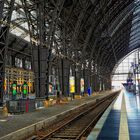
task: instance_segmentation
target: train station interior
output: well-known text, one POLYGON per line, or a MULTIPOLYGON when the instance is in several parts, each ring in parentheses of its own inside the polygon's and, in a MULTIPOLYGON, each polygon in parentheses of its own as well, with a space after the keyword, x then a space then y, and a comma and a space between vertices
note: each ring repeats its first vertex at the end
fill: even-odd
POLYGON ((0 140, 140 140, 140 47, 140 0, 0 0, 0 140))

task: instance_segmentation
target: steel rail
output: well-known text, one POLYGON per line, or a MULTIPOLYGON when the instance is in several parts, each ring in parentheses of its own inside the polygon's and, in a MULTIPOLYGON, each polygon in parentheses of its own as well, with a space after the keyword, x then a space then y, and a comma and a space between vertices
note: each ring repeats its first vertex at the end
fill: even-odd
POLYGON ((57 129, 52 129, 52 131, 51 131, 47 134, 38 135, 36 139, 34 140, 43 140, 56 139, 65 138, 78 140, 89 132, 89 130, 91 130, 96 123, 98 119, 102 116, 103 113, 106 109, 117 96, 118 94, 115 93, 96 101, 96 104, 93 105, 93 104, 85 111, 73 117, 67 121, 64 121, 64 123, 56 128, 57 129), (92 113, 96 116, 94 116, 92 121, 90 122, 86 122, 89 120, 85 120, 85 121, 86 125, 82 122, 85 122, 83 121, 80 120, 84 120, 86 116, 90 115, 92 113), (78 121, 82 121, 81 122, 80 125, 82 126, 78 126, 78 128, 77 129, 74 125, 74 128, 72 129, 65 130, 70 127, 72 127, 72 123, 76 123, 78 121), (73 130, 75 130, 75 134, 74 132, 72 137, 72 133, 68 133, 70 132, 73 132, 73 130), (66 137, 64 131, 66 130, 67 134, 66 137), (55 138, 55 134, 59 136, 57 136, 55 138), (83 129, 82 127, 83 124, 83 129), (61 135, 62 132, 62 137, 61 135), (78 129, 79 127, 79 131, 78 129), (59 133, 61 134, 58 134, 59 133))

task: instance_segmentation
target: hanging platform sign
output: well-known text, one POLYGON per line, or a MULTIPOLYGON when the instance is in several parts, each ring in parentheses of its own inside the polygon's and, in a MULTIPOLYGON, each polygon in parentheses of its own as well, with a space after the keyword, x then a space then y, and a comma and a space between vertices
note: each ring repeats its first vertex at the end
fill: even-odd
POLYGON ((81 78, 80 83, 81 92, 84 92, 84 78, 81 78))
POLYGON ((70 93, 75 93, 75 77, 74 76, 70 76, 69 83, 70 89, 70 93))

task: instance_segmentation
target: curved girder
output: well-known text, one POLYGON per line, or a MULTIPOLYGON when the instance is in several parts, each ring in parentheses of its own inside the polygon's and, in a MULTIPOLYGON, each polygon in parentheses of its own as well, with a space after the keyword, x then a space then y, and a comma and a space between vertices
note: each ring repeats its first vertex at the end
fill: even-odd
POLYGON ((138 48, 137 48, 133 50, 132 51, 127 53, 126 55, 121 58, 120 59, 117 64, 116 63, 112 71, 112 76, 114 74, 116 70, 119 65, 119 63, 120 65, 122 61, 130 55, 136 51, 137 51, 138 48))
MULTIPOLYGON (((119 56, 119 55, 121 52, 116 51, 121 47, 125 48, 126 50, 127 48, 129 44, 130 43, 126 43, 126 45, 119 45, 121 44, 127 40, 127 42, 129 42, 129 38, 130 34, 131 24, 130 25, 131 18, 127 20, 126 24, 123 24, 122 27, 120 27, 118 31, 116 32, 118 33, 115 33, 112 39, 112 43, 114 44, 112 44, 114 47, 115 53, 118 60, 119 56)), ((111 61, 113 61, 114 57, 113 53, 109 53, 107 54, 112 56, 112 59, 110 56, 109 59, 111 61)), ((106 48, 108 44, 108 43, 102 45, 106 48)))
MULTIPOLYGON (((86 41, 85 41, 86 43, 85 43, 87 47, 87 43, 88 42, 90 41, 86 41)), ((128 2, 128 6, 132 1, 130 2, 129 0, 128 2)), ((92 33, 93 35, 93 32, 89 33, 91 34, 92 33)), ((85 52, 85 47, 84 50, 83 52, 85 52)), ((117 11, 115 14, 117 15, 117 11)), ((91 38, 89 36, 88 36, 88 38, 91 38)), ((95 52, 96 54, 96 49, 95 52)), ((119 9, 118 11, 120 11, 119 9)), ((113 20, 112 18, 111 20, 113 20)), ((96 37, 95 35, 94 37, 96 37)), ((131 6, 132 6, 132 5, 131 4, 131 6)), ((121 8, 122 8, 122 7, 121 6, 121 8)), ((98 22, 98 24, 99 24, 99 23, 98 22)), ((91 27, 90 26, 90 28, 91 28, 91 27)), ((98 28, 98 27, 97 26, 97 28, 98 28)), ((103 31, 103 30, 102 29, 102 31, 103 31)), ((100 37, 100 36, 99 35, 99 37, 100 37)), ((88 39, 88 40, 89 40, 89 39, 88 39)))
MULTIPOLYGON (((129 44, 123 44, 123 47, 125 45, 126 46, 130 46, 127 48, 125 48, 119 51, 118 50, 118 54, 121 54, 117 57, 120 59, 121 58, 128 53, 139 46, 139 43, 138 43, 140 39, 139 38, 139 32, 138 34, 139 30, 138 32, 139 28, 138 23, 139 23, 139 19, 137 19, 134 23, 132 20, 133 24, 132 25, 133 27, 135 22, 136 28, 131 28, 131 32, 130 36, 127 37, 129 37, 128 40, 129 40, 129 44), (133 29, 135 31, 133 34, 133 29)), ((133 15, 133 19, 135 19, 135 15, 133 15)), ((123 34, 125 35, 125 31, 123 34)), ((116 45, 116 47, 120 47, 118 46, 116 45)), ((125 37, 124 37, 125 39, 127 38, 125 37)), ((122 47, 121 45, 120 48, 122 47)), ((120 38, 119 36, 118 38, 120 38)), ((131 22, 130 23, 131 25, 131 22)), ((116 43, 116 40, 115 41, 116 43)))

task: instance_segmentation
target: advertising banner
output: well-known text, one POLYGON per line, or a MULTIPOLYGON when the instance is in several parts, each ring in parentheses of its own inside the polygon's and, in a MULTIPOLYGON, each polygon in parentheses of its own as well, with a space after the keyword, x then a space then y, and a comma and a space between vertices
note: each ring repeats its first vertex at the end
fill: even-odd
POLYGON ((84 78, 81 78, 80 85, 82 94, 84 91, 84 78))
POLYGON ((53 85, 51 84, 49 84, 49 93, 53 93, 53 85))
POLYGON ((70 88, 70 93, 75 93, 75 77, 74 76, 70 76, 69 82, 70 88))

